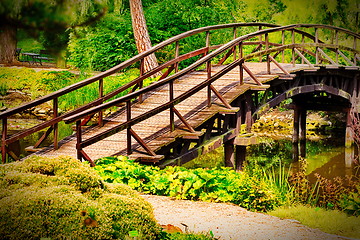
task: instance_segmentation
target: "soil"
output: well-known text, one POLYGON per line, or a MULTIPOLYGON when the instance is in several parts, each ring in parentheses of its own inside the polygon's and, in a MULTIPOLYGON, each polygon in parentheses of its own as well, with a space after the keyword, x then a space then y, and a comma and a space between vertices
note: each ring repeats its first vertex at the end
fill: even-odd
POLYGON ((250 212, 245 209, 233 204, 223 203, 214 203, 183 200, 175 200, 169 197, 149 195, 142 195, 142 197, 152 204, 154 211, 155 217, 160 225, 172 225, 176 228, 180 228, 183 232, 200 233, 213 233, 215 238, 222 240, 243 240, 252 239, 256 240, 269 239, 298 240, 308 239, 329 240, 349 239, 349 238, 328 234, 317 229, 313 229, 300 224, 298 221, 289 219, 282 219, 272 216, 266 214, 250 212))

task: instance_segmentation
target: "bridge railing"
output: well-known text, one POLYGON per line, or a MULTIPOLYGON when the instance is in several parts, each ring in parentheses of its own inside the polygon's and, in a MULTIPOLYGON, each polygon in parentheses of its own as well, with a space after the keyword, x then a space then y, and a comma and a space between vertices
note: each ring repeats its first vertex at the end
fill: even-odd
MULTIPOLYGON (((266 56, 269 67, 271 61, 283 70, 285 76, 290 74, 274 59, 281 53, 288 49, 292 51, 292 60, 294 65, 296 62, 295 52, 301 57, 301 61, 306 61, 311 68, 315 66, 300 52, 302 51, 311 56, 315 56, 318 54, 306 49, 306 47, 314 47, 318 53, 323 53, 322 57, 318 57, 318 61, 327 61, 333 64, 326 56, 321 48, 327 48, 331 51, 337 51, 340 49, 347 50, 354 54, 355 63, 358 56, 359 51, 354 48, 343 46, 336 44, 328 44, 321 41, 316 37, 297 28, 331 28, 327 26, 317 25, 289 25, 291 26, 277 27, 257 31, 234 39, 228 43, 218 47, 213 52, 209 53, 194 63, 178 72, 146 87, 121 97, 65 119, 66 123, 77 122, 77 137, 78 141, 77 148, 79 159, 84 158, 91 162, 91 160, 83 149, 92 144, 123 130, 127 129, 128 154, 131 154, 131 137, 134 137, 145 149, 149 154, 154 156, 155 154, 138 136, 133 130, 132 126, 165 110, 170 110, 170 116, 169 123, 173 131, 174 119, 173 115, 176 114, 184 124, 191 131, 195 131, 179 113, 176 109, 176 105, 204 88, 208 87, 208 105, 211 106, 211 94, 215 94, 222 102, 224 106, 230 108, 230 104, 225 101, 219 93, 212 85, 212 83, 228 72, 236 67, 240 67, 240 73, 239 80, 240 84, 244 83, 243 74, 245 70, 256 84, 261 85, 261 83, 256 77, 244 64, 245 61, 260 57, 266 56), (126 103, 127 119, 126 121, 102 133, 85 140, 82 140, 80 123, 82 118, 122 103, 126 103), (169 83, 169 101, 136 117, 131 117, 131 102, 144 94, 169 83), (173 84, 175 80, 199 68, 206 69, 208 76, 207 80, 200 83, 187 92, 180 95, 174 99, 174 93, 173 84), (248 54, 243 54, 243 46, 251 39, 261 37, 265 40, 260 43, 265 45, 265 49, 255 51, 248 54), (216 60, 220 55, 225 53, 220 61, 225 62, 226 58, 235 54, 234 60, 218 73, 212 76, 211 69, 212 61, 216 60), (275 34, 280 32, 284 35, 285 32, 291 32, 292 40, 290 44, 270 44, 269 38, 270 34, 275 34), (296 43, 295 33, 301 33, 301 43, 296 43), (304 43, 305 36, 309 38, 315 43, 304 43), (235 56, 236 47, 239 51, 238 57, 235 56), (276 53, 272 57, 270 53, 276 53)), ((333 28, 337 31, 342 31, 354 37, 358 41, 359 35, 337 28, 333 28)))
MULTIPOLYGON (((45 128, 49 127, 47 134, 54 129, 54 148, 58 147, 57 139, 58 129, 57 124, 65 119, 69 122, 76 121, 78 124, 78 119, 90 118, 89 117, 99 113, 99 125, 102 125, 102 112, 106 109, 123 103, 127 104, 127 109, 131 109, 129 104, 136 99, 141 101, 143 94, 165 84, 172 84, 173 79, 184 75, 191 71, 201 68, 207 69, 209 79, 214 79, 211 75, 211 66, 214 61, 221 64, 236 60, 229 66, 233 67, 237 64, 251 75, 251 72, 241 62, 254 57, 258 55, 260 61, 267 51, 273 51, 277 47, 282 54, 289 46, 285 45, 285 32, 290 32, 295 40, 295 33, 300 34, 305 44, 305 39, 314 42, 314 46, 320 49, 320 45, 325 43, 319 40, 319 38, 299 28, 327 28, 334 29, 327 26, 319 25, 294 25, 283 27, 277 27, 276 25, 263 23, 239 23, 205 27, 187 32, 174 37, 155 46, 149 50, 134 57, 98 75, 77 83, 19 107, 8 110, 0 114, 3 123, 2 136, 2 158, 4 163, 8 151, 7 146, 11 143, 19 139, 45 128), (174 57, 166 62, 146 72, 140 71, 140 76, 110 93, 104 94, 103 79, 135 64, 139 63, 143 70, 143 59, 151 54, 161 51, 171 44, 175 44, 174 57), (11 136, 7 135, 7 119, 15 114, 48 101, 53 101, 53 119, 29 129, 11 136), (99 98, 79 108, 65 113, 61 115, 58 112, 58 97, 59 97, 95 82, 99 83, 99 98), (180 40, 202 33, 205 33, 205 46, 187 53, 180 55, 180 40), (222 29, 233 29, 233 40, 226 44, 220 44, 212 45, 210 40, 211 31, 219 30, 222 29), (148 87, 141 89, 143 80, 158 72, 162 72, 162 76, 157 82, 148 87), (190 58, 195 57, 199 55, 203 57, 199 60, 180 71, 179 64, 190 58), (246 27, 253 31, 255 27, 259 30, 251 34, 246 34, 242 37, 236 37, 237 29, 246 27), (131 93, 125 98, 118 98, 116 101, 104 102, 124 91, 132 88, 131 93), (269 34, 278 34, 280 31, 283 39, 274 41, 269 41, 269 34), (243 53, 248 45, 256 45, 248 54, 243 53), (232 54, 234 60, 228 60, 232 54), (263 30, 261 28, 271 28, 263 30), (170 76, 171 72, 175 73, 170 76)), ((174 99, 161 108, 162 109, 169 107, 173 114, 177 114, 182 121, 186 124, 186 120, 181 117, 173 106, 177 104, 180 100, 174 99)), ((356 43, 359 36, 343 29, 333 28, 339 32, 348 34, 354 37, 356 43)), ((209 81, 208 86, 210 88, 209 93, 214 92, 221 100, 221 97, 209 81)), ((129 115, 127 129, 130 125, 129 136, 131 135, 131 125, 138 121, 132 121, 130 113, 129 115)), ((339 44, 331 45, 334 49, 340 49, 339 44)), ((261 84, 254 75, 252 78, 257 84, 261 84)), ((44 135, 36 145, 40 145, 42 140, 47 136, 44 135)), ((91 143, 91 141, 82 144, 82 148, 91 143)), ((81 121, 77 126, 78 131, 81 127, 81 121)), ((358 53, 355 53, 354 59, 358 59, 358 53)), ((169 124, 174 128, 173 119, 169 124)), ((141 118, 144 119, 151 115, 147 115, 141 118)), ((172 97, 174 93, 170 93, 170 100, 172 97)), ((15 158, 14 154, 8 152, 15 158)), ((295 43, 293 39, 293 47, 295 43)), ((320 60, 324 59, 319 57, 320 60)))
MULTIPOLYGON (((127 90, 132 88, 132 91, 142 87, 144 79, 148 78, 156 73, 161 72, 160 80, 169 75, 172 71, 177 72, 179 69, 179 64, 190 58, 206 54, 222 45, 210 45, 210 31, 226 29, 232 29, 235 37, 237 29, 249 28, 251 32, 255 28, 275 27, 275 24, 259 23, 236 23, 205 27, 197 29, 175 36, 132 58, 104 72, 69 86, 47 95, 22 105, 0 113, 0 118, 2 122, 2 138, 1 142, 2 162, 6 162, 6 155, 9 153, 12 158, 16 159, 20 158, 14 154, 8 147, 11 143, 44 129, 49 128, 34 146, 36 148, 41 145, 53 130, 54 136, 53 145, 56 150, 58 147, 58 137, 59 133, 58 124, 65 118, 73 115, 95 106, 97 106, 127 90), (23 130, 9 136, 8 125, 8 120, 13 116, 48 102, 51 102, 53 115, 51 119, 28 129, 23 130), (59 98, 79 89, 94 83, 98 83, 98 92, 99 97, 91 102, 73 110, 68 111, 61 114, 59 112, 59 98), (128 67, 140 65, 140 76, 126 84, 111 92, 105 94, 104 78, 115 74, 122 71, 128 67), (163 63, 159 66, 146 72, 143 71, 144 67, 144 58, 154 53, 161 53, 165 48, 171 44, 175 44, 174 57, 163 63), (207 45, 202 48, 191 51, 180 55, 181 45, 180 41, 203 33, 206 32, 206 41, 207 45)), ((102 126, 103 114, 101 110, 98 114, 98 124, 102 126)), ((139 96, 139 100, 141 101, 142 96, 139 96)), ((257 41, 251 44, 258 44, 257 41)), ((241 30, 241 32, 246 32, 246 30, 241 30)), ((88 123, 85 120, 83 124, 88 123)))

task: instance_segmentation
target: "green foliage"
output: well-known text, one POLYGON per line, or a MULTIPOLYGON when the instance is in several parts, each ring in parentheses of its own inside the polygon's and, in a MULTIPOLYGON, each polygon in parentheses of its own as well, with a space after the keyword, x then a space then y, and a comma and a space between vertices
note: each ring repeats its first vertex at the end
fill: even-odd
POLYGON ((128 59, 136 54, 136 48, 131 26, 131 20, 130 15, 119 16, 114 14, 107 14, 107 15, 95 24, 95 25, 84 28, 73 33, 70 40, 68 50, 70 54, 69 61, 78 68, 83 69, 90 69, 100 71, 104 71, 128 59))
POLYGON ((358 227, 360 223, 360 217, 349 216, 345 213, 335 210, 327 210, 317 207, 311 207, 303 205, 295 205, 297 206, 286 207, 282 207, 268 213, 276 217, 291 219, 295 219, 299 221, 303 224, 312 228, 316 228, 328 233, 333 234, 344 236, 357 239, 360 238, 360 228, 358 227))
POLYGON ((183 167, 168 167, 161 169, 157 167, 141 165, 124 157, 118 157, 110 158, 104 158, 99 160, 95 168, 106 182, 119 182, 127 184, 134 189, 146 193, 170 196, 179 199, 186 199, 219 202, 231 202, 253 211, 266 211, 272 209, 279 204, 279 200, 267 183, 256 176, 250 175, 246 173, 238 173, 228 168, 199 169, 187 169, 183 167))
POLYGON ((38 239, 42 238, 61 239, 124 239, 129 236, 129 232, 136 230, 142 239, 156 239, 160 232, 152 213, 152 209, 149 203, 145 202, 138 194, 123 184, 117 184, 103 183, 99 175, 87 165, 69 157, 48 158, 32 157, 23 161, 0 165, 0 234, 5 239, 38 239))
MULTIPOLYGON (((40 97, 68 86, 89 77, 89 75, 81 73, 77 75, 68 71, 47 71, 45 70, 37 72, 35 70, 28 68, 0 68, 0 84, 5 85, 13 90, 20 90, 30 95, 32 99, 40 97), (11 81, 11 86, 6 85, 11 81)), ((59 108, 62 110, 69 110, 90 102, 98 98, 99 94, 98 89, 98 83, 96 82, 74 91, 63 96, 59 97, 59 108)), ((118 88, 139 76, 139 69, 129 69, 129 70, 121 74, 104 78, 104 93, 108 93, 118 88)), ((154 79, 144 79, 144 86, 149 85, 154 79)), ((115 97, 119 97, 124 95, 129 91, 124 91, 115 97)))

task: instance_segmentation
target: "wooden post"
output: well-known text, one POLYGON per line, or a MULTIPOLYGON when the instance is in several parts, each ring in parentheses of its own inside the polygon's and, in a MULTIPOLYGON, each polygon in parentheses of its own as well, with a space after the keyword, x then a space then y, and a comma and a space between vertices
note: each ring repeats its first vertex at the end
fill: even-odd
MULTIPOLYGON (((233 60, 235 61, 237 59, 236 46, 236 44, 233 48, 233 60)), ((237 35, 236 31, 236 27, 234 27, 233 30, 233 37, 235 40, 237 35)))
MULTIPOLYGON (((102 98, 104 96, 104 92, 103 79, 100 79, 99 82, 99 98, 102 98)), ((101 128, 103 125, 103 111, 101 111, 99 113, 98 124, 101 128)))
MULTIPOLYGON (((270 74, 271 74, 270 67, 270 60, 269 55, 268 53, 266 57, 267 61, 267 73, 270 74)), ((268 50, 269 48, 269 44, 268 33, 266 33, 265 36, 265 49, 268 50)))
MULTIPOLYGON (((175 130, 174 117, 174 105, 172 104, 170 108, 170 131, 174 131, 175 130)), ((172 101, 174 97, 173 81, 170 81, 169 83, 169 87, 170 101, 172 101)))
POLYGON ((82 139, 81 124, 81 120, 77 120, 76 123, 76 135, 77 141, 76 145, 77 155, 77 159, 81 161, 82 160, 82 156, 81 151, 82 150, 81 145, 82 139))
POLYGON ((7 118, 3 118, 2 121, 2 143, 1 147, 2 157, 2 163, 5 163, 6 161, 7 151, 5 141, 6 141, 7 133, 7 118))
POLYGON ((335 33, 335 37, 336 51, 336 63, 339 64, 338 57, 339 59, 338 44, 338 32, 336 29, 335 33))
POLYGON ((235 157, 234 146, 234 140, 230 140, 224 143, 224 147, 225 165, 226 167, 230 167, 234 169, 235 169, 235 160, 234 155, 235 157))
POLYGON ((351 113, 350 115, 351 108, 348 108, 346 111, 347 115, 346 130, 345 143, 345 147, 347 148, 351 148, 353 146, 354 142, 354 138, 353 133, 351 128, 352 124, 351 113))
MULTIPOLYGON (((296 63, 294 62, 296 61, 295 58, 295 49, 294 51, 295 47, 293 45, 292 50, 292 61, 294 68, 296 63)), ((292 30, 292 44, 295 44, 295 32, 296 31, 292 30)))
POLYGON ((243 169, 243 165, 246 159, 246 146, 242 146, 236 145, 235 148, 235 166, 237 171, 242 171, 243 169))
POLYGON ((298 105, 295 105, 294 110, 293 129, 293 134, 292 138, 293 148, 293 161, 298 161, 299 159, 299 117, 300 119, 299 109, 298 105))
MULTIPOLYGON (((176 59, 179 55, 179 41, 176 41, 175 52, 175 57, 176 59)), ((175 64, 175 73, 179 72, 178 71, 178 68, 179 64, 177 61, 175 64)))
MULTIPOLYGON (((143 57, 140 61, 140 76, 143 76, 145 71, 145 60, 143 57)), ((143 96, 144 95, 140 94, 138 99, 140 104, 141 103, 143 102, 143 96)), ((140 90, 143 86, 143 80, 139 82, 139 88, 140 90)))
MULTIPOLYGON (((316 64, 319 64, 319 56, 318 47, 316 46, 315 56, 316 58, 316 64)), ((318 28, 315 28, 315 43, 318 44, 318 28)))
MULTIPOLYGON (((57 150, 58 148, 58 123, 56 123, 53 125, 54 141, 54 149, 57 150)), ((53 101, 53 118, 59 117, 58 116, 58 98, 54 98, 53 101)))
MULTIPOLYGON (((132 153, 131 144, 131 126, 128 126, 127 129, 127 155, 130 155, 132 153)), ((131 102, 129 101, 126 102, 126 106, 127 112, 126 110, 127 118, 127 122, 131 120, 131 102)))
MULTIPOLYGON (((262 35, 259 35, 259 44, 260 46, 259 51, 263 50, 262 49, 261 45, 262 47, 262 35)), ((259 62, 262 62, 262 56, 259 57, 259 62)), ((259 26, 259 31, 262 30, 262 26, 259 26)))
MULTIPOLYGON (((282 34, 282 45, 285 45, 285 32, 283 29, 282 34)), ((285 55, 284 51, 286 50, 282 50, 282 63, 286 62, 285 61, 285 55)))
POLYGON ((299 133, 300 137, 299 141, 300 145, 300 156, 303 158, 307 157, 306 156, 306 124, 307 110, 302 108, 301 110, 300 108, 300 119, 299 128, 300 126, 299 133))
POLYGON ((246 96, 246 103, 245 108, 246 106, 245 112, 246 110, 245 116, 246 132, 249 133, 251 132, 252 124, 253 123, 251 107, 251 96, 252 95, 248 94, 246 96))

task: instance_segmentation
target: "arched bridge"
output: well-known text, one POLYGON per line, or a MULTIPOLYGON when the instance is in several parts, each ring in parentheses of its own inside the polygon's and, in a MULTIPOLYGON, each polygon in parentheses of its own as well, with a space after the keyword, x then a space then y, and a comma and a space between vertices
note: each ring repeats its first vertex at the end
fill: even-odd
MULTIPOLYGON (((359 43, 360 35, 341 28, 325 25, 303 24, 281 26, 264 23, 236 23, 200 28, 175 36, 132 58, 106 71, 26 104, 6 111, 0 114, 3 123, 2 138, 2 158, 4 162, 7 157, 18 158, 11 148, 11 144, 28 135, 44 129, 48 129, 33 148, 34 154, 48 156, 69 155, 94 164, 94 160, 104 156, 125 155, 143 162, 154 163, 162 165, 181 164, 222 145, 225 147, 225 159, 227 166, 239 166, 245 155, 245 147, 254 141, 250 134, 252 123, 258 114, 288 98, 292 98, 295 115, 294 126, 294 144, 304 141, 304 121, 306 124, 306 110, 313 109, 353 112, 359 112, 359 99, 360 85, 359 70, 360 58, 359 43), (53 118, 27 130, 11 135, 7 132, 7 120, 17 113, 32 108, 46 102, 53 102, 53 118), (58 110, 58 98, 91 84, 96 84, 99 91, 99 97, 91 102, 74 110, 60 114, 58 110), (132 67, 140 68, 140 75, 112 92, 104 92, 107 77, 132 67), (58 142, 58 124, 61 120, 70 125, 76 122, 76 134, 58 142), (161 61, 161 65, 144 72, 145 58, 154 53, 161 61), (54 132, 54 145, 40 149, 42 142, 52 132, 54 132), (203 45, 189 50, 188 46, 192 39, 203 39, 203 45), (144 87, 143 81, 159 73, 161 77, 155 78, 151 84, 144 87), (97 117, 97 124, 85 127, 89 119, 97 117), (103 113, 109 109, 117 111, 106 118, 103 113), (169 51, 173 51, 173 57, 169 57, 169 51)), ((348 132, 349 140, 352 135, 348 132)))

